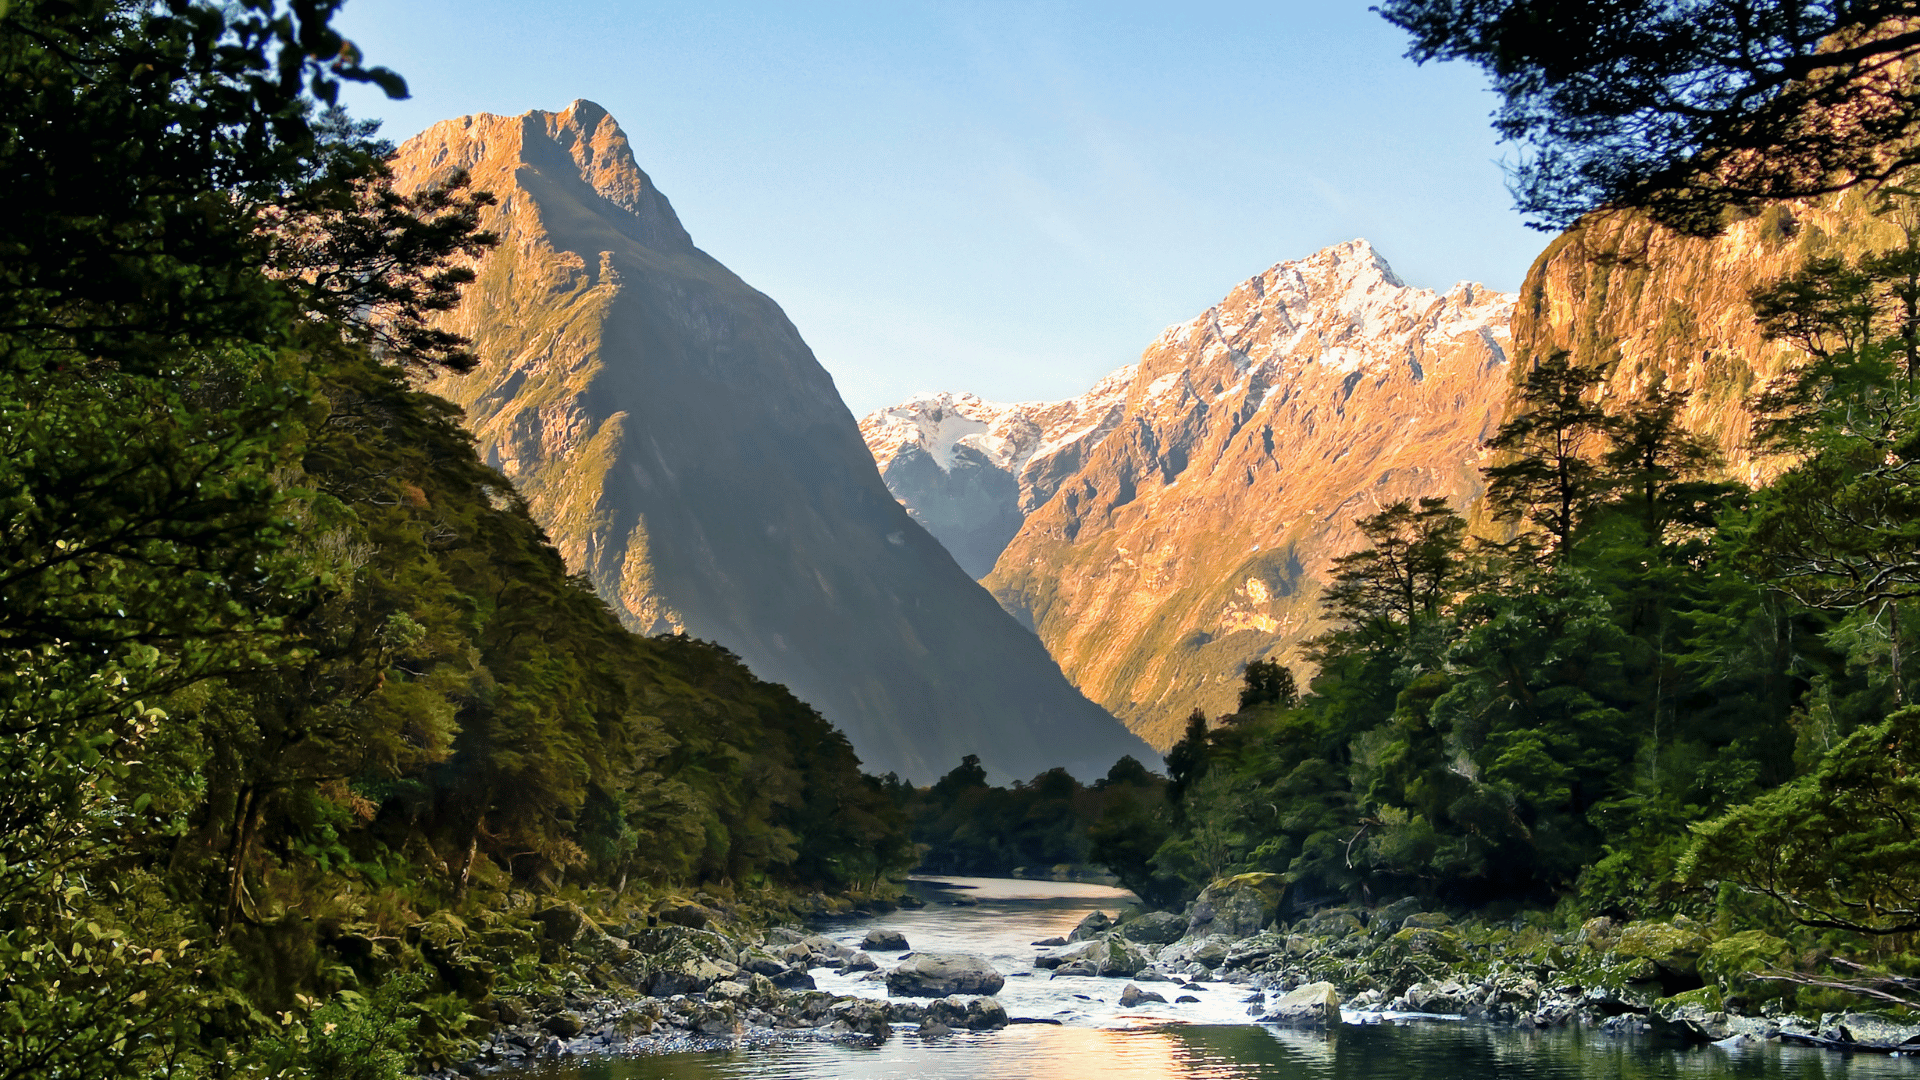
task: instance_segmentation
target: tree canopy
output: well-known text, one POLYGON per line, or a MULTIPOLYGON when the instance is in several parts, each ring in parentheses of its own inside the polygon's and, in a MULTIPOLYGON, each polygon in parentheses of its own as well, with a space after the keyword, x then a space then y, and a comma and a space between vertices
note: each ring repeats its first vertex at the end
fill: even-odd
POLYGON ((1725 208, 1747 201, 1812 196, 1895 176, 1920 159, 1920 88, 1911 65, 1920 54, 1919 5, 1909 0, 1489 0, 1386 0, 1374 9, 1413 36, 1409 56, 1417 61, 1466 60, 1485 70, 1502 102, 1493 117, 1496 131, 1520 150, 1510 169, 1514 197, 1536 227, 1555 232, 1601 206, 1643 206, 1666 224, 1701 234, 1719 229, 1725 208))

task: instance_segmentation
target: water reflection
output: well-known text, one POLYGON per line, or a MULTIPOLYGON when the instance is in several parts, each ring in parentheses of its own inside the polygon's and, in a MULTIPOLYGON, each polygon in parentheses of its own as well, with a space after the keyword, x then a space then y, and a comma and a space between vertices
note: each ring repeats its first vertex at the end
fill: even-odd
POLYGON ((1220 1027, 1181 1026, 1139 1030, 1017 1027, 991 1034, 962 1034, 930 1042, 901 1034, 875 1050, 812 1043, 770 1050, 684 1055, 589 1063, 526 1073, 537 1080, 709 1080, 752 1077, 758 1080, 859 1080, 1090 1078, 1101 1080, 1483 1080, 1664 1080, 1668 1078, 1783 1080, 1913 1080, 1920 1075, 1920 1060, 1866 1055, 1847 1057, 1813 1049, 1771 1046, 1737 1051, 1613 1037, 1580 1031, 1526 1033, 1467 1024, 1346 1027, 1331 1035, 1280 1031, 1254 1026, 1220 1027))

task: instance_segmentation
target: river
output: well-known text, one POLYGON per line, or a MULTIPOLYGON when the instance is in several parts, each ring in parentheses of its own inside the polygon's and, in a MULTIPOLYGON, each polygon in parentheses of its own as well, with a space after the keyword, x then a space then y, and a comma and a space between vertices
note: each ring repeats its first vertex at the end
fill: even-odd
MULTIPOLYGON (((1113 913, 1133 899, 1123 891, 1095 885, 994 879, 951 878, 915 885, 928 907, 826 926, 821 933, 852 946, 872 927, 899 930, 915 950, 986 955, 1008 979, 999 997, 1011 1017, 1055 1021, 920 1040, 906 1024, 877 1049, 813 1041, 727 1052, 567 1062, 511 1075, 527 1080, 700 1080, 749 1077, 770 1080, 1028 1080, 1163 1080, 1236 1080, 1255 1077, 1312 1080, 1656 1080, 1669 1077, 1819 1080, 1920 1079, 1920 1059, 1838 1053, 1772 1044, 1741 1050, 1689 1045, 1644 1036, 1624 1037, 1576 1028, 1531 1032, 1453 1021, 1408 1021, 1344 1025, 1332 1032, 1297 1032, 1253 1024, 1246 1013, 1249 989, 1217 982, 1184 988, 1168 983, 1142 983, 1143 988, 1200 1000, 1121 1009, 1116 1002, 1125 980, 1048 976, 1032 967, 1036 939, 1065 935, 1091 910, 1113 913)), ((821 990, 884 998, 884 984, 819 968, 814 974, 821 990)), ((875 954, 884 969, 900 954, 875 954)))

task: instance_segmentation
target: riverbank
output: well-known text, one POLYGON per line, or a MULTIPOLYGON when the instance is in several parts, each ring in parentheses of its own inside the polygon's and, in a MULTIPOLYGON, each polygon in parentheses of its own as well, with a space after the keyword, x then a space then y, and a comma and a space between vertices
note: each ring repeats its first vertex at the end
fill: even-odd
POLYGON ((1374 908, 1330 908, 1292 919, 1279 913, 1284 892, 1273 878, 1251 875, 1219 882, 1180 915, 1125 908, 1118 890, 992 882, 931 892, 927 909, 855 918, 826 915, 812 933, 791 927, 621 925, 548 915, 541 934, 579 976, 564 995, 499 994, 489 1003, 498 1021, 476 1055, 439 1077, 527 1067, 556 1060, 761 1048, 800 1042, 874 1045, 898 1033, 928 1040, 1020 1022, 1130 1028, 1167 1024, 1298 1026, 1453 1018, 1521 1032, 1590 1028, 1623 1036, 1664 1033, 1697 1042, 1791 1042, 1906 1053, 1900 1044, 1920 1032, 1903 1017, 1838 1010, 1798 1013, 1790 998, 1750 977, 1763 943, 1750 934, 1717 940, 1686 921, 1618 926, 1601 919, 1558 933, 1539 918, 1459 922, 1407 900, 1374 908), (920 956, 976 952, 975 981, 915 990, 960 993, 941 998, 901 996, 887 982, 920 956), (1041 892, 1075 895, 1036 916, 1019 907, 1041 892))
POLYGON ((1333 906, 1290 921, 1280 913, 1284 889, 1275 875, 1249 874, 1216 882, 1181 915, 1148 912, 1107 927, 1094 922, 1035 958, 1043 968, 1129 980, 1144 993, 1155 993, 1154 983, 1224 982, 1257 992, 1248 1012, 1261 1022, 1308 1025, 1419 1015, 1456 1018, 1535 1029, 1582 1023, 1606 1032, 1663 1033, 1693 1041, 1729 1044, 1780 1040, 1853 1052, 1920 1053, 1920 1019, 1907 1010, 1865 1011, 1851 993, 1795 985, 1774 976, 1792 953, 1788 943, 1756 931, 1720 936, 1684 917, 1623 925, 1606 918, 1591 919, 1574 931, 1555 931, 1541 915, 1456 921, 1409 898, 1375 908, 1333 906))

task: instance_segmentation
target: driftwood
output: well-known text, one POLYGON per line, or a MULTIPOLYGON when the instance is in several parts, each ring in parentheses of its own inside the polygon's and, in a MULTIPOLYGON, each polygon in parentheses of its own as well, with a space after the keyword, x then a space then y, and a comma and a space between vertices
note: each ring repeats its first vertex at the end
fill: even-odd
MULTIPOLYGON (((1900 1052, 1920 1053, 1920 1035, 1899 1043, 1881 1043, 1859 1042, 1850 1038, 1836 1039, 1815 1035, 1799 1034, 1782 1031, 1779 1035, 1780 1042, 1787 1044, 1809 1046, 1850 1053, 1890 1054, 1900 1052)), ((1840 1030, 1843 1035, 1851 1035, 1841 1026, 1840 1030)))

